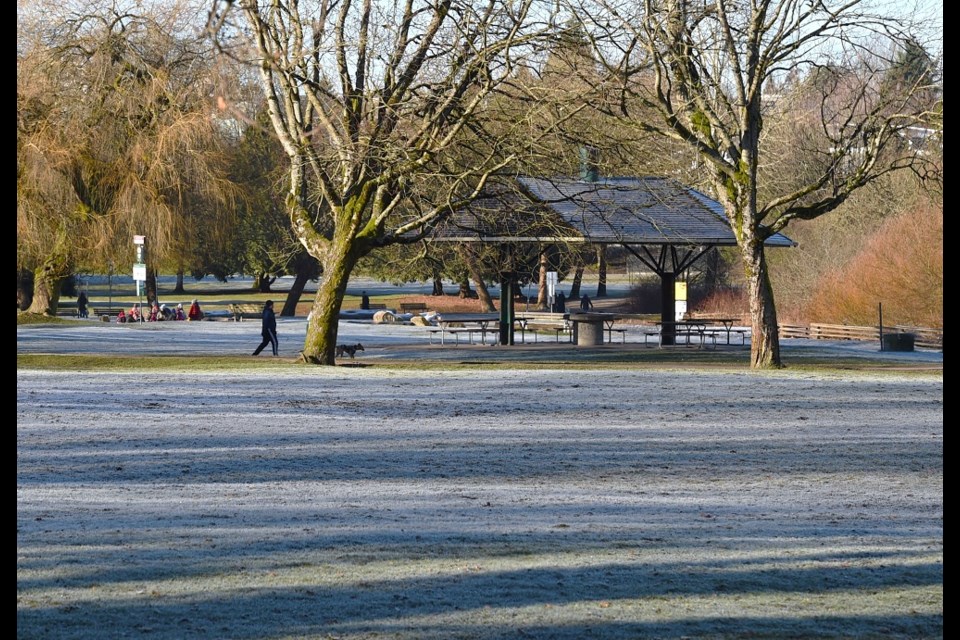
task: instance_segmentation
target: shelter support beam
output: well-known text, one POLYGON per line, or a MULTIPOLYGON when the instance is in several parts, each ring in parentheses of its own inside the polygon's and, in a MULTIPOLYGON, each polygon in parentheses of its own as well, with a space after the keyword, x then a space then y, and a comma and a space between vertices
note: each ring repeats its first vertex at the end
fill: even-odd
POLYGON ((675 290, 676 274, 671 272, 660 273, 661 281, 661 345, 674 345, 676 336, 676 328, 674 324, 675 318, 676 294, 675 290))
POLYGON ((515 281, 513 277, 503 277, 500 289, 500 312, 499 335, 499 344, 504 345, 514 345, 514 321, 515 317, 514 300, 515 281))

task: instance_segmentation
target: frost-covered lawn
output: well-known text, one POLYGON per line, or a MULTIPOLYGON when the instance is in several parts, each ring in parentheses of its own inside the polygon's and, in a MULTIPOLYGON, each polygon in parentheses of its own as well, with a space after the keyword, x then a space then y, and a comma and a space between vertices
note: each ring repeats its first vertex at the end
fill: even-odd
MULTIPOLYGON (((17 638, 109 638, 566 639, 599 638, 940 638, 943 633, 943 387, 941 374, 713 371, 704 369, 467 369, 312 368, 291 366, 287 371, 216 373, 81 373, 17 370, 17 638)), ((150 346, 131 337, 125 349, 164 353, 170 345, 194 351, 252 350, 259 340, 256 323, 200 323, 150 346)), ((55 329, 46 336, 18 328, 18 351, 116 352, 134 331, 55 329)), ((282 356, 295 354, 292 323, 280 327, 282 356)))

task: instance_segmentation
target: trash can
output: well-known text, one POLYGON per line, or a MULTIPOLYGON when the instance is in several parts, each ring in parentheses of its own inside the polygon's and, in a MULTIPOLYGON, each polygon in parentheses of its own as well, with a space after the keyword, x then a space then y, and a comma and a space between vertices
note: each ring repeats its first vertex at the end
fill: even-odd
POLYGON ((910 352, 914 351, 915 339, 915 334, 911 333, 891 333, 883 335, 882 343, 884 351, 905 352, 910 352))

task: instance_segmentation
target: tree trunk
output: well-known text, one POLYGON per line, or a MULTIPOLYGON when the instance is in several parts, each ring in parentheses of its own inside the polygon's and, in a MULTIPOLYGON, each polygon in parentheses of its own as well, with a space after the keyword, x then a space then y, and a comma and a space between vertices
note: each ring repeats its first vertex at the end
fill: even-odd
POLYGON ((32 300, 28 312, 33 313, 55 316, 60 297, 59 290, 62 280, 54 280, 38 277, 35 282, 32 300))
POLYGON ((431 295, 436 296, 443 296, 445 295, 443 287, 442 279, 441 275, 438 274, 433 277, 433 287, 431 295))
POLYGON ((493 302, 489 292, 477 268, 476 259, 472 246, 468 244, 462 248, 462 256, 468 270, 469 276, 474 282, 476 290, 476 296, 479 300, 481 312, 495 312, 496 308, 493 302))
POLYGON ((34 271, 34 286, 32 300, 28 311, 32 313, 55 316, 59 302, 61 287, 64 280, 70 273, 66 257, 54 253, 49 255, 42 265, 34 271))
POLYGON ((306 285, 310 278, 310 272, 299 268, 295 274, 295 279, 289 291, 280 314, 283 317, 294 317, 296 314, 296 308, 298 304, 306 285))
POLYGON ((545 250, 540 251, 540 263, 538 285, 538 294, 537 298, 536 309, 542 311, 548 309, 547 274, 549 268, 547 254, 545 250))
POLYGON ((184 273, 183 269, 179 269, 176 274, 176 283, 172 293, 179 294, 185 294, 184 283, 184 273))
POLYGON ((272 293, 272 285, 276 279, 275 277, 270 277, 269 274, 263 272, 255 274, 252 286, 254 290, 260 293, 272 293))
POLYGON ((308 322, 304 348, 301 353, 304 362, 325 365, 335 365, 335 351, 340 311, 350 275, 359 257, 349 250, 337 251, 330 251, 331 263, 323 265, 324 278, 318 290, 308 322))
POLYGON ((472 299, 477 297, 475 292, 471 289, 469 276, 465 274, 460 280, 458 291, 458 297, 462 299, 472 299))
POLYGON ((157 278, 156 271, 150 268, 147 272, 147 279, 145 282, 145 294, 148 307, 152 305, 154 301, 158 301, 157 282, 157 278))
POLYGON ((476 292, 480 305, 480 311, 484 313, 491 313, 497 311, 496 307, 493 301, 488 289, 482 279, 478 278, 474 280, 475 284, 476 292))
POLYGON ((598 284, 596 297, 605 297, 607 294, 607 272, 606 249, 606 245, 598 245, 597 250, 598 278, 598 284))
POLYGON ((17 269, 17 303, 19 311, 26 311, 30 306, 33 298, 34 278, 33 272, 27 269, 17 269))
POLYGON ((581 296, 580 292, 584 270, 584 267, 581 265, 576 267, 573 279, 571 285, 571 289, 568 298, 570 300, 578 300, 581 296))
POLYGON ((750 307, 752 337, 751 342, 751 368, 780 368, 782 365, 779 346, 778 325, 774 298, 762 241, 751 241, 744 244, 742 251, 744 265, 747 278, 750 307))

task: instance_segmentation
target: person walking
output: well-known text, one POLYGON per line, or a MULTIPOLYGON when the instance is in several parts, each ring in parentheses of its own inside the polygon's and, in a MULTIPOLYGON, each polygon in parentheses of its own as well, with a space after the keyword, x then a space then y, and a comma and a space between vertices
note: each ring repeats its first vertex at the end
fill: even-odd
POLYGON ((81 290, 77 299, 78 317, 83 318, 88 318, 88 298, 86 292, 83 290, 81 290))
POLYGON ((583 294, 580 301, 580 307, 581 311, 590 311, 594 306, 587 294, 583 294))
POLYGON ((261 334, 263 339, 259 346, 255 349, 252 355, 257 356, 269 344, 271 345, 274 357, 278 355, 278 340, 276 330, 276 319, 273 307, 274 304, 272 300, 267 300, 264 305, 262 316, 262 327, 261 334))

